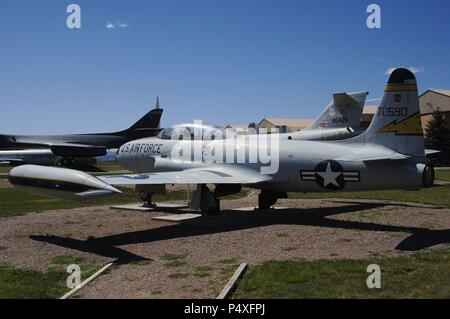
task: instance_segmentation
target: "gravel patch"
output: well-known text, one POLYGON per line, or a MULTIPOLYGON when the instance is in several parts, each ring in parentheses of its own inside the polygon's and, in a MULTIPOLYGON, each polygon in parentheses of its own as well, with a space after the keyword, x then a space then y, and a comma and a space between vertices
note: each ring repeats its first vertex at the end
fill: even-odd
POLYGON ((382 255, 395 256, 425 249, 447 246, 450 242, 450 209, 426 205, 364 200, 280 200, 278 205, 287 209, 263 212, 253 211, 232 211, 233 208, 255 206, 256 196, 247 198, 222 202, 223 213, 218 216, 204 216, 180 223, 152 221, 151 216, 161 216, 160 212, 144 212, 112 210, 107 207, 95 207, 37 213, 8 218, 0 218, 0 260, 22 267, 44 270, 50 266, 56 256, 67 255, 84 258, 87 262, 101 265, 117 259, 118 264, 79 292, 76 298, 215 298, 239 264, 243 262, 253 265, 269 260, 359 258, 382 255))

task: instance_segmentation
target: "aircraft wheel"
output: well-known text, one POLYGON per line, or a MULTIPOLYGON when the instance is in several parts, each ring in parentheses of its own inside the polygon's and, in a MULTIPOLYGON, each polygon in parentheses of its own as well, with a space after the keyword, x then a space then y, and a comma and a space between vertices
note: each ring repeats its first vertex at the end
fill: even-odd
POLYGON ((274 204, 275 205, 278 199, 277 195, 275 193, 262 191, 259 195, 258 198, 258 208, 262 210, 266 210, 271 208, 274 204))
POLYGON ((202 213, 213 216, 214 215, 219 215, 220 213, 220 201, 219 199, 215 199, 215 206, 213 207, 205 207, 201 208, 202 213))
POLYGON ((149 193, 144 191, 140 191, 139 194, 140 199, 144 201, 145 203, 144 205, 148 207, 150 207, 154 206, 152 199, 153 193, 149 193))
POLYGON ((426 165, 424 169, 422 179, 423 177, 423 186, 426 188, 433 186, 435 177, 435 172, 433 166, 429 165, 426 165))

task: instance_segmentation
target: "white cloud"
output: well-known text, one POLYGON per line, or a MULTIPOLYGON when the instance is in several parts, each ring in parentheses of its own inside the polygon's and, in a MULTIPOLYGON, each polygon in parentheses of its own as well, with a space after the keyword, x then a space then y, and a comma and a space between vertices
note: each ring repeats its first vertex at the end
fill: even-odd
MULTIPOLYGON (((416 74, 420 73, 424 73, 425 72, 425 68, 423 67, 417 67, 411 66, 406 68, 412 72, 412 73, 416 74)), ((386 75, 390 75, 397 67, 390 67, 392 68, 388 68, 385 72, 386 75)))
POLYGON ((128 28, 130 24, 124 23, 120 20, 114 23, 108 21, 105 26, 107 29, 122 28, 128 28))

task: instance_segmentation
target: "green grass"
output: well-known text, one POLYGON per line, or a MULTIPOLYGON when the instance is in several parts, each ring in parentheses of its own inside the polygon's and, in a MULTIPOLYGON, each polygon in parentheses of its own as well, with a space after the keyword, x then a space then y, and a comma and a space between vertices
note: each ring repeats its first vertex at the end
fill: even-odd
POLYGON ((367 199, 386 200, 423 203, 436 205, 450 207, 450 186, 436 186, 434 187, 413 191, 415 190, 396 190, 382 191, 358 192, 312 193, 289 193, 289 198, 294 199, 328 199, 333 198, 356 199, 367 199))
POLYGON ((211 272, 215 269, 213 267, 209 266, 199 266, 201 267, 196 267, 195 270, 194 276, 202 278, 211 276, 211 272))
POLYGON ((50 299, 59 298, 70 290, 66 285, 66 280, 69 275, 66 271, 66 267, 71 264, 78 264, 81 269, 81 280, 84 280, 96 272, 101 267, 98 265, 94 265, 83 262, 83 258, 65 255, 54 257, 53 262, 46 271, 42 271, 27 269, 17 268, 5 263, 0 263, 0 299, 50 299))
POLYGON ((186 261, 182 260, 174 260, 169 262, 165 264, 164 265, 164 266, 169 267, 175 267, 173 268, 184 266, 187 264, 186 261))
POLYGON ((173 273, 168 275, 169 278, 174 279, 181 279, 186 278, 190 275, 185 273, 181 273, 177 272, 179 273, 173 273))
POLYGON ((284 298, 288 299, 301 298, 450 298, 450 253, 446 251, 436 251, 432 252, 425 252, 403 257, 386 257, 361 260, 329 260, 307 261, 270 261, 257 266, 251 267, 238 286, 233 298, 284 298), (371 264, 378 264, 381 268, 381 289, 369 289, 366 285, 367 278, 370 274, 366 272, 367 266, 371 264))
POLYGON ((54 269, 50 269, 44 272, 26 269, 19 269, 3 263, 0 263, 0 299, 33 299, 37 298, 46 299, 61 297, 67 290, 66 283, 67 274, 63 271, 54 269))
POLYGON ((39 212, 47 210, 60 209, 68 209, 84 207, 120 204, 134 202, 139 200, 137 196, 132 189, 121 189, 124 193, 113 196, 99 199, 82 201, 71 201, 59 199, 47 198, 33 195, 21 191, 15 188, 0 188, 0 217, 8 217, 20 215, 30 212, 39 212))
POLYGON ((59 265, 63 265, 80 264, 84 261, 84 258, 71 256, 67 255, 60 255, 62 256, 57 256, 54 258, 53 259, 53 264, 59 265))
POLYGON ((435 172, 436 174, 435 179, 436 177, 436 180, 450 181, 450 170, 436 170, 435 172))
MULTIPOLYGON (((129 188, 119 188, 123 193, 99 199, 94 199, 82 201, 72 201, 60 199, 48 198, 32 195, 14 188, 0 188, 0 217, 8 217, 22 215, 31 212, 40 212, 48 210, 61 209, 70 209, 82 207, 87 207, 109 205, 116 205, 135 202, 139 202, 140 200, 134 190, 129 188)), ((181 200, 186 199, 186 191, 174 191, 168 193, 165 195, 155 195, 154 198, 157 201, 162 201, 181 200)))
POLYGON ((209 272, 214 270, 214 268, 210 266, 199 266, 201 267, 196 267, 195 270, 199 272, 209 272))
POLYGON ((185 260, 188 254, 174 254, 166 253, 160 256, 161 261, 162 260, 164 260, 168 262, 163 265, 166 267, 175 267, 173 268, 185 266, 187 263, 185 260))
POLYGON ((0 173, 9 173, 9 171, 10 171, 12 167, 0 167, 0 173))

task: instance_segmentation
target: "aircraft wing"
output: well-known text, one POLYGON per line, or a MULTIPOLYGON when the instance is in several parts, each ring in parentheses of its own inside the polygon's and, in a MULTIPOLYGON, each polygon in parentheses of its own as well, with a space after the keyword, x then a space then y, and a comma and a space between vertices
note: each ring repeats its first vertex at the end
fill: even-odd
POLYGON ((369 150, 362 150, 357 152, 351 153, 342 157, 336 159, 336 161, 357 162, 379 161, 388 160, 403 160, 409 158, 410 156, 390 151, 380 150, 373 150, 367 149, 369 150))
POLYGON ((107 148, 104 146, 97 146, 81 144, 64 143, 60 144, 53 144, 49 145, 51 151, 57 156, 92 157, 104 156, 107 152, 107 148))
POLYGON ((261 174, 257 171, 248 169, 225 167, 207 167, 171 172, 146 173, 122 175, 98 176, 97 178, 106 183, 112 185, 127 185, 150 184, 255 184, 271 180, 273 176, 261 174))

